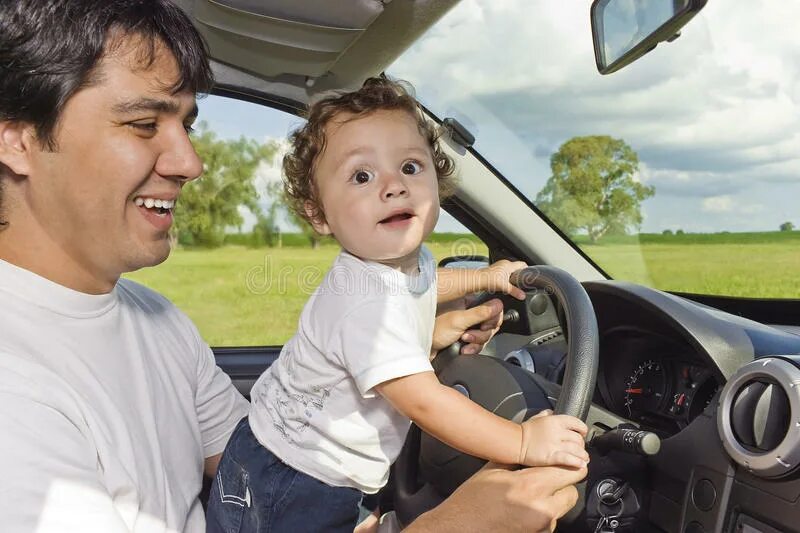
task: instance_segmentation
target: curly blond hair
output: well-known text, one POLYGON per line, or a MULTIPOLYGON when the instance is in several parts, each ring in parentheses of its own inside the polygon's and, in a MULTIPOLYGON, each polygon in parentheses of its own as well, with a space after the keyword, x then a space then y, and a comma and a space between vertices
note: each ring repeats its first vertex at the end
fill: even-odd
POLYGON ((310 222, 324 222, 324 213, 313 176, 317 161, 326 146, 325 128, 337 115, 344 114, 352 115, 352 119, 361 118, 379 110, 397 110, 407 112, 415 118, 420 133, 430 146, 437 175, 440 200, 450 196, 455 191, 455 165, 451 157, 443 152, 439 144, 440 131, 435 124, 425 118, 419 105, 413 96, 411 86, 384 78, 373 77, 366 80, 359 90, 330 95, 314 103, 308 111, 306 123, 290 135, 291 149, 283 158, 284 193, 287 204, 300 218, 310 222))

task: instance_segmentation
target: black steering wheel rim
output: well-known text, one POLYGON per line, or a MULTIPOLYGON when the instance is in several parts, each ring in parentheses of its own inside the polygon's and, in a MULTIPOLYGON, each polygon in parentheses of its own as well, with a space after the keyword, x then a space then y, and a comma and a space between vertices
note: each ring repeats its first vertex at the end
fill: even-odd
POLYGON ((554 409, 555 414, 565 414, 586 420, 595 386, 599 362, 599 336, 597 322, 592 303, 583 286, 572 276, 564 270, 550 266, 537 266, 524 269, 516 273, 511 282, 526 291, 541 289, 552 293, 561 304, 564 313, 565 327, 569 339, 566 361, 566 368, 562 385, 562 392, 559 396, 554 409))
MULTIPOLYGON (((555 297, 562 306, 565 332, 568 342, 565 373, 560 394, 553 409, 558 414, 567 414, 585 420, 589 410, 596 381, 599 358, 599 335, 593 307, 587 293, 579 282, 564 270, 549 265, 524 268, 512 276, 512 283, 525 291, 545 291, 555 297)), ((395 464, 395 510, 401 524, 408 524, 420 514, 439 504, 455 487, 480 468, 484 461, 461 454, 421 432, 416 426, 412 426, 403 449, 395 464), (448 477, 448 469, 458 473, 448 477), (424 482, 419 486, 420 477, 424 482)), ((459 355, 456 347, 437 356, 434 367, 443 383, 456 387, 462 386, 469 396, 469 387, 481 388, 479 381, 491 373, 499 385, 494 388, 520 387, 505 398, 499 397, 490 390, 477 391, 480 399, 471 398, 498 415, 520 421, 535 413, 530 409, 537 391, 544 394, 527 371, 504 362, 497 358, 459 355), (472 380, 459 378, 460 373, 472 376, 472 380)))

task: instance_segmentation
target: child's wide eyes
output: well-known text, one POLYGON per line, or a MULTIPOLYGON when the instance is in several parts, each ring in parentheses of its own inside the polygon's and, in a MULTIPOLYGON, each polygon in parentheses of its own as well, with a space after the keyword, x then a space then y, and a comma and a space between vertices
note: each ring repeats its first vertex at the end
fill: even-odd
POLYGON ((357 184, 364 184, 370 182, 374 178, 374 174, 370 171, 363 169, 359 169, 351 176, 351 180, 357 184))
POLYGON ((401 170, 404 174, 409 175, 413 175, 417 174, 422 171, 422 165, 418 162, 413 160, 409 160, 402 164, 401 170))

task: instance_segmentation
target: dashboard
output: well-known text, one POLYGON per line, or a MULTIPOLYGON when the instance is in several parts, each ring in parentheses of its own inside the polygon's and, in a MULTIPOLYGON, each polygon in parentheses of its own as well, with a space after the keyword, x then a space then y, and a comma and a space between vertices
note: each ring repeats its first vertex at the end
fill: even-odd
POLYGON ((659 434, 662 438, 673 435, 685 427, 708 407, 719 390, 722 382, 717 369, 713 367, 686 344, 664 336, 634 327, 620 326, 605 332, 601 339, 600 365, 597 388, 603 404, 611 411, 638 424, 643 428, 659 434))
MULTIPOLYGON (((743 365, 766 355, 800 353, 800 334, 765 325, 651 288, 621 281, 594 281, 583 284, 595 309, 600 337, 598 378, 593 402, 621 418, 659 435, 662 439, 677 435, 713 405, 726 381, 743 365)), ((553 301, 545 307, 541 294, 530 297, 526 304, 515 301, 506 304, 518 310, 523 319, 502 329, 513 337, 528 340, 522 351, 530 354, 528 363, 518 349, 500 351, 508 360, 544 376, 553 383, 560 383, 567 343, 561 328, 563 321, 558 303, 553 301)))
MULTIPOLYGON (((624 281, 605 280, 583 282, 596 316, 599 351, 597 380, 586 424, 601 435, 613 428, 631 432, 631 423, 660 437, 660 449, 652 454, 620 447, 588 446, 591 457, 587 486, 586 518, 599 517, 597 499, 601 485, 610 481, 630 487, 632 498, 619 518, 620 528, 629 531, 677 532, 736 531, 800 533, 800 439, 800 327, 766 325, 672 294, 624 281)), ((522 367, 551 400, 561 394, 570 331, 564 328, 566 311, 547 293, 529 294, 525 302, 506 302, 520 317, 502 327, 494 354, 509 363, 522 367)), ((565 532, 582 531, 585 526, 561 527, 565 532)))

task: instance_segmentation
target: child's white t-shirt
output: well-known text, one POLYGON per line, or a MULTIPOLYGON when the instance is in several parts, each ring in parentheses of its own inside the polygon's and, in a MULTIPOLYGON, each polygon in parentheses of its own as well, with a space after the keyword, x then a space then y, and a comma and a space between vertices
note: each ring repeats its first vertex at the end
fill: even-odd
POLYGON ((389 402, 373 391, 373 387, 392 379, 432 370, 429 359, 436 309, 436 267, 431 253, 423 246, 420 251, 418 276, 408 276, 387 266, 362 260, 344 251, 339 254, 332 267, 305 306, 300 317, 297 332, 285 345, 278 360, 258 379, 251 392, 250 424, 258 441, 293 468, 334 486, 353 487, 367 493, 375 493, 386 483, 390 466, 400 452, 411 422, 391 406, 389 402))

